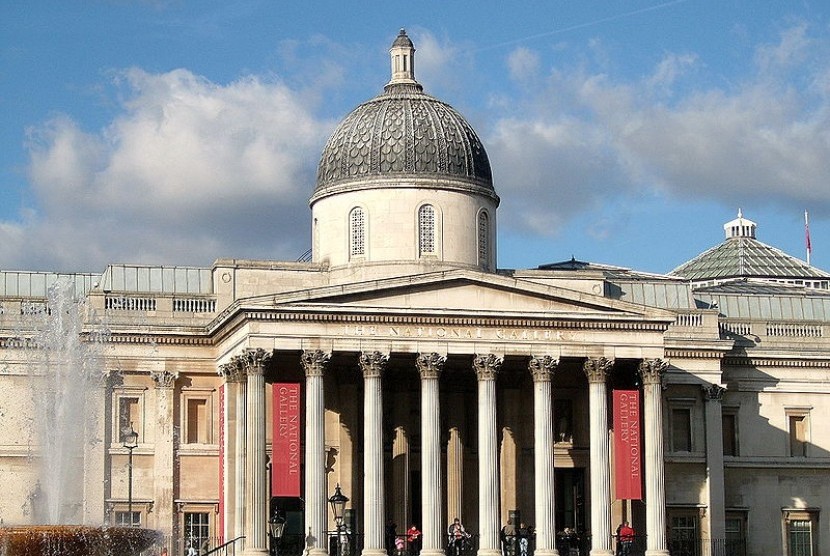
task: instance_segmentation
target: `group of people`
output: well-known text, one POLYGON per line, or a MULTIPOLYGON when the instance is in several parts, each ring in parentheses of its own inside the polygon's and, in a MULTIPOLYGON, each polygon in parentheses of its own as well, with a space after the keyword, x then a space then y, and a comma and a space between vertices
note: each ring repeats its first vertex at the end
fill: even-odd
POLYGON ((520 522, 518 529, 510 518, 505 525, 501 528, 500 537, 503 556, 528 556, 530 540, 533 535, 533 531, 532 527, 520 522))
MULTIPOLYGON (((534 533, 532 527, 520 522, 518 529, 511 519, 501 529, 500 536, 503 556, 529 556, 530 541, 534 533)), ((396 525, 390 520, 387 524, 386 532, 387 544, 387 550, 391 555, 393 546, 395 554, 404 554, 408 550, 409 554, 418 554, 420 550, 421 532, 413 523, 404 535, 397 536, 396 531, 396 525)), ((459 556, 466 551, 469 545, 469 540, 472 536, 465 528, 457 516, 447 529, 447 556, 459 556)), ((617 542, 617 556, 629 556, 635 539, 636 533, 627 521, 623 521, 618 527, 615 535, 617 542)))

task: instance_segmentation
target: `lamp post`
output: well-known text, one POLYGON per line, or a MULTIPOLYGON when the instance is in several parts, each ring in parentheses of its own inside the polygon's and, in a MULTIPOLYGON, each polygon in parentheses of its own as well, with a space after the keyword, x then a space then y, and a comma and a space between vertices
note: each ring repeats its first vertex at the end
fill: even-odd
POLYGON ((346 542, 344 527, 344 514, 345 506, 349 499, 341 491, 339 483, 337 483, 334 494, 328 499, 334 515, 337 533, 338 553, 339 556, 343 556, 346 542))
POLYGON ((269 529, 272 540, 273 552, 274 556, 279 556, 279 543, 284 533, 286 523, 286 519, 279 510, 280 509, 275 508, 271 518, 269 521, 269 529))
POLYGON ((138 434, 133 428, 131 422, 129 430, 125 430, 122 435, 122 445, 129 451, 128 460, 128 512, 129 526, 134 526, 132 510, 133 469, 133 451, 138 445, 138 434))

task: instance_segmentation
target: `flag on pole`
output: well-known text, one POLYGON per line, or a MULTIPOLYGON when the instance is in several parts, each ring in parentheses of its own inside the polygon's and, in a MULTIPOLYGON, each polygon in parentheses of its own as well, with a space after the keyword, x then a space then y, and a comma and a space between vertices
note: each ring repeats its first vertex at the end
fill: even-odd
POLYGON ((804 214, 805 222, 805 239, 806 243, 807 263, 809 266, 810 262, 810 258, 812 249, 811 245, 811 241, 809 227, 809 221, 808 212, 806 209, 804 214))

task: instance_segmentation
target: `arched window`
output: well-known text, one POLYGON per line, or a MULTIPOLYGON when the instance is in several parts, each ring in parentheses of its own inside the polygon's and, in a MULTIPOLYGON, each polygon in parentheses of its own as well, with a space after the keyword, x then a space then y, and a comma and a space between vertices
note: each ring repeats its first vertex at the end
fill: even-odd
POLYGON ((478 258, 479 266, 486 267, 489 265, 489 217, 486 211, 480 211, 478 218, 478 258))
POLYGON ((351 210, 349 221, 350 221, 350 256, 365 256, 365 214, 363 208, 357 207, 351 210))
POLYGON ((424 205, 419 208, 418 215, 419 245, 419 256, 435 253, 435 211, 432 205, 424 205))

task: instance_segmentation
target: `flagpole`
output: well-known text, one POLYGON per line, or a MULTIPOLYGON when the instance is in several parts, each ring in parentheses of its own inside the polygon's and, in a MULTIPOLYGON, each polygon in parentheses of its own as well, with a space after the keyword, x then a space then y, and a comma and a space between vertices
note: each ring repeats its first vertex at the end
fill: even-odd
POLYGON ((806 261, 808 266, 812 266, 810 261, 812 248, 811 247, 811 241, 809 227, 809 221, 808 212, 806 209, 804 213, 805 225, 805 230, 806 252, 806 261))

